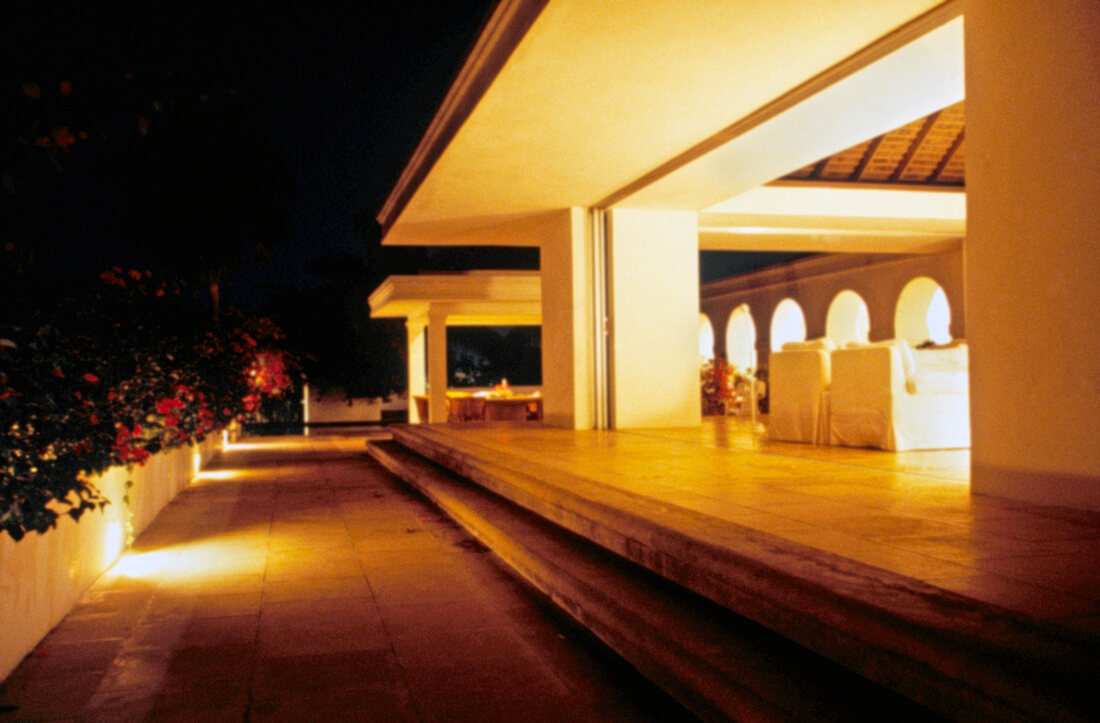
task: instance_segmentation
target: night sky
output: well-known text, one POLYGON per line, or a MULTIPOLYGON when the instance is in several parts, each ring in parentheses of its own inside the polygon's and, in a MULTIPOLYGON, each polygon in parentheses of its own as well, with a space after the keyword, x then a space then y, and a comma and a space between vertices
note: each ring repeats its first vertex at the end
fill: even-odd
POLYGON ((52 161, 30 170, 7 157, 4 169, 6 225, 17 239, 55 257, 58 275, 143 256, 141 247, 161 245, 174 238, 217 237, 219 225, 269 241, 278 249, 271 268, 250 264, 248 273, 279 283, 311 282, 302 272, 311 256, 341 251, 365 258, 363 236, 373 237, 373 217, 432 116, 491 7, 487 0, 460 2, 405 2, 383 11, 363 3, 303 3, 293 7, 229 3, 6 3, 0 27, 7 143, 27 129, 26 106, 34 106, 40 133, 59 123, 92 136, 56 153, 57 170, 52 161), (154 161, 133 152, 134 125, 144 115, 154 124, 137 143, 159 142, 154 161), (29 82, 41 88, 41 98, 30 104, 22 87, 29 82), (72 89, 62 98, 58 89, 66 81, 72 89), (137 106, 158 102, 160 111, 137 106), (178 108, 164 108, 174 97, 178 108), (56 113, 41 112, 52 103, 56 113))
MULTIPOLYGON (((383 10, 364 3, 307 3, 275 9, 258 3, 45 3, 26 1, 4 5, 0 34, 5 132, 2 208, 9 239, 52 261, 47 282, 68 283, 71 278, 115 264, 155 267, 182 263, 178 250, 220 249, 239 240, 273 249, 271 259, 261 262, 247 252, 225 283, 228 300, 256 304, 284 287, 320 284, 338 267, 362 266, 372 283, 393 272, 411 272, 420 267, 530 266, 538 261, 531 251, 379 251, 374 216, 421 136, 492 7, 491 0, 401 2, 383 10), (59 126, 89 134, 63 149, 33 147, 59 126), (41 96, 31 101, 26 84, 37 86, 41 96)), ((785 257, 703 254, 704 281, 785 257)))

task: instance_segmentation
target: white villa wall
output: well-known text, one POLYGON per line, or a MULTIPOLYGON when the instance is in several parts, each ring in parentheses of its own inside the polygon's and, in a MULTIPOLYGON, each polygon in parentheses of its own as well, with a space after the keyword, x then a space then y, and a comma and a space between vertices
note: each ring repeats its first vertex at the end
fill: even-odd
MULTIPOLYGON (((828 309, 837 295, 848 290, 858 293, 868 306, 871 341, 895 338, 895 312, 900 293, 913 278, 929 277, 943 288, 949 301, 952 318, 950 330, 954 339, 966 338, 963 253, 961 247, 936 254, 913 255, 849 254, 812 257, 709 283, 701 286, 701 311, 708 316, 716 329, 726 329, 731 313, 742 304, 748 305, 757 333, 757 349, 759 366, 766 366, 771 345, 770 332, 772 316, 778 304, 787 297, 796 300, 805 314, 807 339, 826 336, 828 309)), ((716 353, 726 353, 726 338, 724 332, 715 339, 716 353)))
MULTIPOLYGON (((87 511, 78 523, 65 515, 60 518, 56 528, 42 535, 31 533, 17 543, 5 534, 0 535, 0 679, 5 678, 51 629, 58 624, 83 594, 121 555, 125 544, 127 507, 122 501, 128 476, 124 467, 114 467, 95 480, 96 487, 112 502, 102 511, 87 511)), ((130 494, 134 533, 139 534, 190 481, 195 470, 218 450, 219 442, 211 438, 197 447, 182 447, 155 455, 142 467, 135 467, 129 478, 135 482, 130 494)))
POLYGON ((383 400, 378 398, 359 398, 347 399, 342 390, 330 390, 324 394, 306 385, 307 402, 305 413, 305 421, 312 424, 380 423, 382 415, 383 400))
POLYGON ((1100 510, 1100 305, 1096 302, 1100 264, 1100 125, 1097 121, 1100 92, 1100 4, 1093 0, 1064 0, 1053 3, 1006 3, 1000 0, 966 0, 966 34, 968 234, 966 242, 967 323, 971 357, 972 491, 1034 502, 1100 510))

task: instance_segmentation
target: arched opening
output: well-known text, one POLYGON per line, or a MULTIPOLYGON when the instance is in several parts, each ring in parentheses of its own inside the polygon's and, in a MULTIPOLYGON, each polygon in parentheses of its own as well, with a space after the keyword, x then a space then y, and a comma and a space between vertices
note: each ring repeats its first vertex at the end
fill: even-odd
POLYGON ((711 359, 714 355, 715 337, 713 327, 709 319, 706 314, 700 313, 699 350, 700 357, 704 360, 711 359))
POLYGON ((859 294, 851 290, 844 290, 837 294, 829 306, 826 322, 826 335, 832 339, 839 347, 851 342, 867 342, 869 338, 870 322, 868 306, 859 294))
POLYGON ((906 339, 913 347, 928 341, 943 345, 953 340, 950 332, 951 314, 950 306, 943 288, 935 281, 928 277, 918 277, 911 280, 904 288, 899 296, 895 314, 895 338, 906 339))
POLYGON ((805 317, 801 307, 796 301, 790 298, 785 298, 778 304, 773 314, 770 329, 770 339, 771 351, 780 351, 784 343, 792 341, 806 341, 806 326, 805 317))
POLYGON ((757 364, 756 341, 756 327, 747 304, 742 304, 732 312, 727 323, 726 332, 726 341, 727 359, 732 366, 743 372, 749 369, 755 369, 757 364))

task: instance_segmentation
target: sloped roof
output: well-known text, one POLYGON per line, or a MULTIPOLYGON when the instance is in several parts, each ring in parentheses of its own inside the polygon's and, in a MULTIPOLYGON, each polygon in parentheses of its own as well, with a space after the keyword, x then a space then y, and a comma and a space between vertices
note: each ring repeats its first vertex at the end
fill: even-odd
POLYGON ((965 121, 964 102, 960 102, 787 174, 780 180, 813 181, 836 183, 862 183, 946 186, 965 187, 965 121))

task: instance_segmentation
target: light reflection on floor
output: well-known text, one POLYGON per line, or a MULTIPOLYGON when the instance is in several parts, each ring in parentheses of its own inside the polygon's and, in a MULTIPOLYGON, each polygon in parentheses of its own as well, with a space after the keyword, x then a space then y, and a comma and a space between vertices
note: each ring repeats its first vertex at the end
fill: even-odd
POLYGON ((710 416, 703 418, 701 430, 679 428, 655 430, 643 430, 635 433, 702 444, 707 446, 743 450, 786 457, 931 476, 969 484, 970 449, 918 450, 902 452, 891 452, 873 449, 774 441, 767 437, 767 416, 761 417, 754 425, 748 418, 710 416))
POLYGON ((441 424, 428 441, 541 480, 571 493, 583 480, 594 495, 602 488, 650 498, 660 505, 669 505, 779 537, 1031 615, 1085 630, 1100 630, 1100 514, 1027 504, 1016 500, 969 493, 969 449, 896 452, 768 441, 764 426, 733 417, 710 417, 694 428, 607 431, 441 424))

